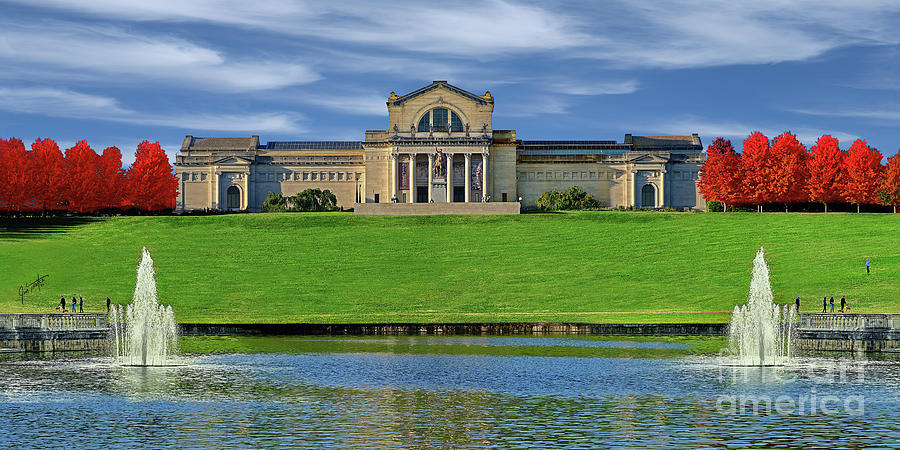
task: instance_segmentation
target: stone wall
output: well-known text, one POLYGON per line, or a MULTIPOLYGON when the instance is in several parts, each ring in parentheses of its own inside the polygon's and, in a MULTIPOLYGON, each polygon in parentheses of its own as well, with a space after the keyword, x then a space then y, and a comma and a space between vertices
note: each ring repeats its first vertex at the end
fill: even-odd
POLYGON ((471 203, 366 203, 354 205, 354 213, 364 215, 429 215, 452 214, 519 214, 521 205, 517 202, 475 202, 471 203))
POLYGON ((820 313, 810 314, 800 314, 800 322, 796 341, 797 349, 803 351, 864 351, 875 352, 900 350, 900 314, 839 314, 820 313))
POLYGON ((0 351, 44 352, 65 351, 108 351, 108 327, 105 314, 88 313, 78 314, 0 314, 0 351))
POLYGON ((723 336, 727 334, 727 323, 616 324, 568 323, 552 322, 526 322, 524 323, 409 323, 303 324, 211 324, 185 323, 180 325, 182 335, 188 336, 211 335, 534 335, 557 334, 616 335, 642 335, 646 336, 667 335, 692 336, 723 336))

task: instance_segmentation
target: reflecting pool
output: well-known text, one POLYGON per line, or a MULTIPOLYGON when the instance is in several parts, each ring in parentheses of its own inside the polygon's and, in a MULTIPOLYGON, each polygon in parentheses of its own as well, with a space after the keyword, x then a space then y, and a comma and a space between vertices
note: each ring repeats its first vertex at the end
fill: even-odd
MULTIPOLYGON (((854 358, 804 357, 785 367, 725 367, 712 355, 644 358, 470 354, 393 353, 380 347, 378 352, 251 353, 185 356, 183 367, 120 367, 104 356, 77 358, 72 355, 40 357, 3 356, 0 365, 0 447, 99 447, 103 446, 248 447, 305 446, 399 447, 672 447, 895 446, 900 439, 900 361, 854 358)), ((441 346, 566 347, 574 351, 585 345, 634 345, 592 343, 588 340, 561 338, 440 338, 402 338, 403 345, 441 346)))

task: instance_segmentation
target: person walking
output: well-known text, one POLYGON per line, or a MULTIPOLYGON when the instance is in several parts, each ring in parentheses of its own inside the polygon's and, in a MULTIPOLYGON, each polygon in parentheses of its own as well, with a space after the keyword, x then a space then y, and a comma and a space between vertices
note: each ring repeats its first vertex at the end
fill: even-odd
POLYGON ((870 260, 871 259, 867 258, 865 263, 867 275, 870 274, 870 260))
POLYGON ((796 305, 796 312, 799 313, 800 309, 800 297, 798 296, 795 301, 796 305))
POLYGON ((827 296, 823 297, 823 313, 826 313, 827 311, 827 296))
POLYGON ((846 303, 845 296, 842 296, 840 302, 840 312, 843 313, 845 309, 846 303))
POLYGON ((79 296, 79 313, 83 313, 83 297, 81 296, 79 296))
POLYGON ((835 306, 835 302, 833 297, 831 297, 830 300, 830 312, 833 313, 834 313, 835 306))
POLYGON ((76 311, 77 305, 77 301, 75 296, 73 296, 72 301, 72 313, 75 313, 76 311))
POLYGON ((111 301, 108 295, 106 298, 106 302, 107 312, 109 313, 111 310, 111 301))
POLYGON ((61 296, 60 304, 61 308, 60 307, 60 312, 65 312, 66 306, 65 296, 61 296))

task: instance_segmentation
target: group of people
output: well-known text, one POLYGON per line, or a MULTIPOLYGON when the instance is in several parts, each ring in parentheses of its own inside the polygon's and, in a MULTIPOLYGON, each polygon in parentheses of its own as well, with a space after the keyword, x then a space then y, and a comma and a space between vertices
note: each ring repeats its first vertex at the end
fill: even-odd
MULTIPOLYGON (((73 313, 77 312, 84 313, 83 306, 84 301, 82 295, 77 298, 73 295, 71 302, 71 312, 73 313)), ((56 307, 56 311, 65 313, 70 311, 67 310, 67 303, 66 299, 63 294, 60 299, 60 306, 56 307)), ((109 312, 111 307, 111 300, 107 295, 106 300, 107 313, 109 312)))
MULTIPOLYGON (((823 296, 823 313, 829 312, 829 304, 830 306, 830 312, 833 313, 835 312, 835 301, 834 297, 830 297, 830 301, 828 296, 823 296)), ((845 296, 842 296, 840 300, 840 307, 839 312, 843 313, 846 312, 850 312, 851 308, 847 304, 845 296)), ((800 307, 800 297, 798 296, 795 301, 796 303, 796 309, 799 313, 800 307)))
MULTIPOLYGON (((830 297, 830 302, 828 296, 823 296, 823 313, 827 313, 830 304, 830 312, 833 313, 835 312, 835 301, 834 297, 830 297)), ((851 308, 847 306, 847 302, 845 296, 842 296, 840 300, 840 307, 839 312, 843 313, 846 312, 850 312, 851 308)), ((795 301, 796 303, 796 309, 798 313, 800 310, 800 297, 798 296, 795 301)))

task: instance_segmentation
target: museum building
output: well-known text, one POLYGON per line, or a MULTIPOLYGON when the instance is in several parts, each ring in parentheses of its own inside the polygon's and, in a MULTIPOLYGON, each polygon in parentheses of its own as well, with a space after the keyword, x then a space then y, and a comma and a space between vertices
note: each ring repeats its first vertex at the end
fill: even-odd
POLYGON ((579 186, 608 207, 660 208, 664 207, 704 209, 705 203, 697 188, 698 172, 705 156, 698 134, 682 136, 634 136, 626 133, 623 142, 600 140, 519 140, 515 130, 495 130, 492 125, 494 99, 489 92, 478 95, 437 80, 431 84, 401 97, 392 92, 387 100, 388 130, 366 130, 364 141, 272 141, 262 144, 257 137, 185 137, 174 167, 180 184, 176 210, 247 210, 258 212, 269 192, 292 195, 309 188, 327 189, 335 194, 339 206, 369 213, 420 213, 517 212, 520 198, 523 206, 533 206, 541 192, 579 186))

